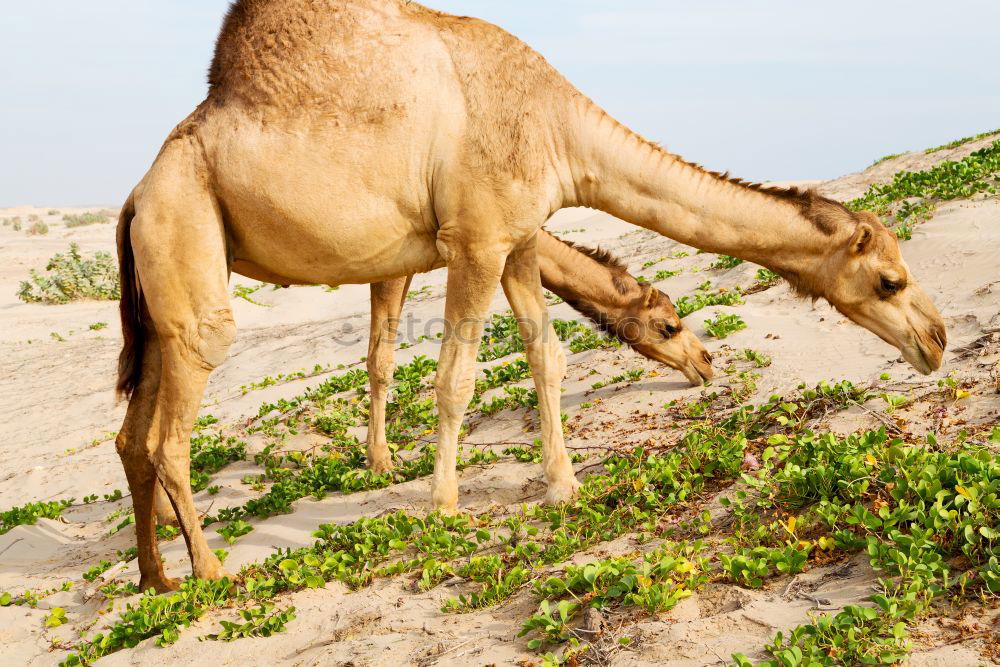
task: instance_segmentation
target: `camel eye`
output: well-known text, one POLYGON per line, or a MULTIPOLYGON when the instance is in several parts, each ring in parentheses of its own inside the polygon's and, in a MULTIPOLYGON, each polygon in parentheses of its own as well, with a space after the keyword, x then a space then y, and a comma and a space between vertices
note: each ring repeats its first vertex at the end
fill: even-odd
POLYGON ((894 294, 898 292, 903 288, 903 284, 890 280, 885 277, 881 277, 881 288, 885 293, 890 294, 894 294))
POLYGON ((677 334, 680 329, 669 324, 664 324, 661 332, 664 338, 670 338, 677 334))

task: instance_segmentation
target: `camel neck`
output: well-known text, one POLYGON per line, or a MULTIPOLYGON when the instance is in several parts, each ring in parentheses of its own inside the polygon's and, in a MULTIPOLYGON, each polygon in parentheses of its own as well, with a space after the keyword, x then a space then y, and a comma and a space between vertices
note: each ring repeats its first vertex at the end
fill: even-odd
POLYGON ((588 312, 599 312, 607 316, 615 316, 629 306, 639 288, 635 279, 608 257, 602 260, 597 259, 586 252, 562 241, 542 230, 537 239, 540 274, 545 287, 577 309, 583 308, 588 312))
POLYGON ((572 122, 567 124, 567 147, 570 181, 564 188, 564 204, 594 208, 702 250, 739 257, 786 274, 816 275, 835 238, 833 230, 822 231, 804 212, 805 199, 770 193, 764 188, 739 183, 691 164, 647 141, 618 123, 588 100, 577 98, 572 122))

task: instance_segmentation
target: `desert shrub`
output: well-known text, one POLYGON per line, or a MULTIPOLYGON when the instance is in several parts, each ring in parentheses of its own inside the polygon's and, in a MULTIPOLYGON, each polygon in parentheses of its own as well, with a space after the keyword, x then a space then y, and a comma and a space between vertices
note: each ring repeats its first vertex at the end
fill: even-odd
POLYGON ((67 228, 71 228, 76 227, 100 223, 107 223, 111 221, 109 217, 100 213, 86 212, 78 215, 68 214, 62 216, 67 228))
POLYGON ((11 223, 13 231, 21 231, 22 227, 22 219, 18 216, 14 216, 16 217, 11 218, 11 223))
POLYGON ((30 214, 28 217, 28 222, 32 222, 32 223, 40 221, 42 219, 36 214, 30 214))
POLYGON ((59 215, 60 211, 56 209, 52 209, 48 210, 47 215, 59 215))
POLYGON ((45 235, 48 233, 49 229, 48 225, 40 220, 36 220, 30 225, 27 230, 27 234, 32 236, 37 235, 45 235))
POLYGON ((30 280, 21 282, 17 294, 18 298, 27 303, 38 303, 59 304, 81 299, 116 300, 120 298, 120 284, 117 264, 111 254, 104 252, 97 252, 91 257, 83 257, 80 253, 78 244, 72 243, 67 254, 57 254, 50 259, 46 267, 44 275, 32 270, 30 280))

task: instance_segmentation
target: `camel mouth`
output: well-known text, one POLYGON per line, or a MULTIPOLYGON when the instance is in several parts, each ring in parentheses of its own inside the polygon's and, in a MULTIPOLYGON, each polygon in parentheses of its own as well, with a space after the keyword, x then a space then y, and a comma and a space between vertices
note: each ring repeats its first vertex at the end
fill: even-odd
POLYGON ((921 374, 927 375, 937 370, 941 367, 947 340, 947 334, 943 325, 933 325, 922 331, 915 327, 906 345, 900 347, 904 359, 921 374))
POLYGON ((710 364, 704 362, 700 364, 696 361, 688 361, 684 366, 679 369, 693 387, 700 387, 707 383, 712 379, 714 372, 710 364))
POLYGON ((943 353, 943 348, 936 346, 933 347, 925 346, 917 342, 906 346, 901 350, 903 358, 915 369, 923 375, 928 375, 939 369, 942 365, 943 353))
POLYGON ((941 367, 947 340, 947 333, 944 325, 939 318, 932 318, 928 324, 923 317, 918 323, 910 322, 899 328, 886 325, 872 317, 848 315, 854 322, 878 336, 882 340, 898 350, 905 361, 922 375, 929 375, 941 367))
POLYGON ((691 386, 698 387, 702 386, 712 379, 714 373, 711 363, 711 355, 699 345, 697 350, 678 358, 677 354, 669 356, 654 346, 638 345, 632 345, 635 351, 649 359, 665 365, 682 373, 689 382, 691 386))
POLYGON ((902 350, 902 356, 910 365, 920 373, 924 375, 929 375, 936 369, 927 358, 923 351, 919 346, 908 346, 902 350))

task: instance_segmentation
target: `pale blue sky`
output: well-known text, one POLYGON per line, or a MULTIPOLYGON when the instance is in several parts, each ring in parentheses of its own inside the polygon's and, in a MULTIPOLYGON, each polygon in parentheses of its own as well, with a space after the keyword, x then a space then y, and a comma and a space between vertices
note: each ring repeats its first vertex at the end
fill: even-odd
MULTIPOLYGON (((1000 23, 1000 4, 994 0, 843 0, 822 3, 785 0, 491 0, 429 0, 434 8, 486 18, 503 26, 539 50, 577 86, 625 124, 691 160, 753 180, 831 177, 859 169, 881 155, 938 144, 1000 126, 1000 70, 996 62, 996 28, 1000 23)), ((35 0, 7 4, 3 10, 4 37, 0 42, 0 206, 25 205, 119 204, 148 166, 169 130, 202 99, 215 35, 229 0, 35 0)))

